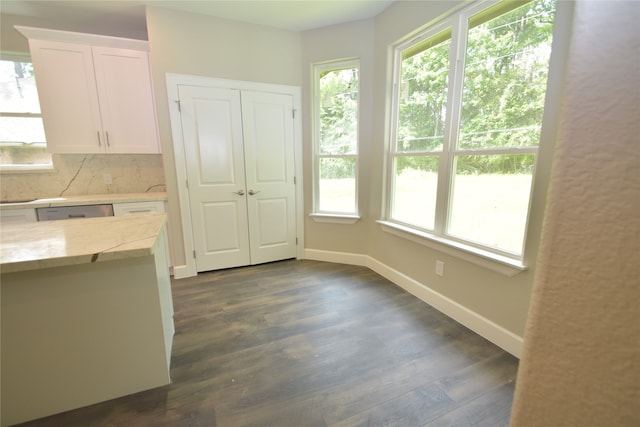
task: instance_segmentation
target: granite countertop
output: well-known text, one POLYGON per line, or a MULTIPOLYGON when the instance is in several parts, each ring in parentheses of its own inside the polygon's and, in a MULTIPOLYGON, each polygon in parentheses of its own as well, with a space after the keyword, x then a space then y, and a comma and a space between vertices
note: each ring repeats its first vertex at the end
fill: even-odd
POLYGON ((40 222, 8 224, 0 227, 0 268, 2 273, 9 273, 107 261, 152 255, 154 245, 166 221, 166 214, 150 214, 150 215, 106 217, 40 222))
POLYGON ((149 193, 138 193, 110 194, 75 196, 59 197, 37 199, 32 201, 18 202, 14 203, 0 202, 0 210, 9 209, 19 209, 49 207, 73 206, 97 204, 134 202, 167 200, 167 196, 165 192, 153 192, 149 193))

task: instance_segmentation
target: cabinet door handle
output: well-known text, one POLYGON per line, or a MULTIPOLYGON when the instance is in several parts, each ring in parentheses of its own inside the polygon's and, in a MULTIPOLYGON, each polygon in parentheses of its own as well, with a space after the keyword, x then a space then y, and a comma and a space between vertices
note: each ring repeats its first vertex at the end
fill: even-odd
POLYGON ((241 196, 243 196, 245 194, 243 189, 240 190, 233 193, 241 196))
POLYGON ((101 142, 100 133, 101 132, 97 131, 97 134, 98 144, 100 148, 102 146, 101 142))
POLYGON ((108 131, 105 131, 106 139, 107 146, 110 147, 110 143, 108 131))
POLYGON ((258 191, 251 189, 248 191, 249 195, 253 195, 257 194, 261 192, 261 190, 256 190, 258 191))

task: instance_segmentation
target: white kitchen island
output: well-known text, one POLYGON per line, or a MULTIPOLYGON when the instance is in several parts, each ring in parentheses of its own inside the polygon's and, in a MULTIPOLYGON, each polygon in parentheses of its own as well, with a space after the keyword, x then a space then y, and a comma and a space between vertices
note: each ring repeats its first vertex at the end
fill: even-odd
POLYGON ((1 288, 1 425, 11 425, 168 384, 171 347, 174 330, 170 279, 166 261, 165 235, 165 215, 151 215, 93 218, 5 225, 0 226, 1 288))

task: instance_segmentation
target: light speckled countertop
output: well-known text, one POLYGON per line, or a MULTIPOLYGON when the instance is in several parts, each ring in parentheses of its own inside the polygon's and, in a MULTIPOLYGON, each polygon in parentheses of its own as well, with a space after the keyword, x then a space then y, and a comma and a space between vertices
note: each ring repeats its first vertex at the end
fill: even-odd
POLYGON ((0 203, 0 210, 11 209, 17 209, 49 207, 73 206, 97 204, 118 203, 149 201, 155 201, 159 200, 163 201, 167 200, 167 196, 165 192, 152 192, 150 193, 138 193, 110 194, 75 196, 47 198, 38 199, 33 201, 14 203, 0 203))
POLYGON ((8 224, 0 227, 0 270, 3 274, 16 272, 99 262, 152 255, 154 245, 166 220, 166 214, 150 214, 150 215, 106 217, 28 223, 8 224))

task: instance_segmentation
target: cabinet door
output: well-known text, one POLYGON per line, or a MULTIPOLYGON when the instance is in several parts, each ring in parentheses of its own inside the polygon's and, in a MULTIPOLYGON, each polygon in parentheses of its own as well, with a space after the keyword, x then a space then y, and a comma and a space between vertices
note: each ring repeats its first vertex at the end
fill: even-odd
POLYGON ((160 201, 148 201, 144 202, 137 202, 115 203, 113 204, 114 214, 116 216, 132 215, 151 214, 164 213, 165 209, 164 202, 160 201))
MULTIPOLYGON (((142 202, 133 202, 113 203, 114 216, 136 215, 153 214, 166 213, 166 206, 164 201, 144 201, 142 202)), ((163 245, 167 256, 165 257, 168 269, 172 267, 172 261, 170 247, 170 238, 165 226, 165 230, 162 234, 163 245)))
POLYGON ((107 153, 159 153, 159 143, 148 55, 146 51, 93 46, 95 73, 103 125, 107 146, 107 153))
POLYGON ((48 151, 52 153, 104 153, 104 145, 97 91, 95 83, 92 54, 90 46, 59 42, 30 39, 29 41, 47 141, 48 151))
POLYGON ((15 223, 36 222, 37 220, 35 209, 9 209, 5 210, 0 210, 0 223, 5 224, 11 223, 15 223))

